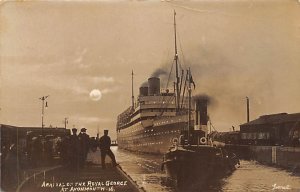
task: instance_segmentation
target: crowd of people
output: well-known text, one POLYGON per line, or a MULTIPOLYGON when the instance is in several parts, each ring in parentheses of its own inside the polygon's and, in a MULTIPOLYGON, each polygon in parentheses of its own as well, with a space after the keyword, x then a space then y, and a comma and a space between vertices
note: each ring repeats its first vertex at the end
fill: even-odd
POLYGON ((72 170, 77 170, 84 167, 86 162, 88 153, 90 151, 95 152, 99 146, 101 153, 101 162, 104 169, 106 168, 105 163, 105 156, 108 155, 112 160, 113 167, 117 165, 114 155, 110 149, 111 141, 108 135, 108 130, 104 130, 104 135, 99 139, 94 137, 90 138, 88 134, 86 134, 86 129, 82 128, 79 134, 77 134, 77 129, 73 127, 72 131, 72 135, 64 138, 58 144, 58 149, 63 166, 68 166, 72 170))
POLYGON ((9 186, 10 185, 15 185, 20 176, 20 170, 24 170, 29 169, 55 165, 60 164, 66 167, 71 171, 77 171, 85 166, 87 158, 89 152, 96 152, 98 147, 100 148, 101 154, 101 160, 102 166, 105 170, 105 156, 108 155, 112 160, 113 167, 117 165, 114 155, 110 149, 111 141, 108 135, 108 130, 104 130, 104 135, 100 138, 91 137, 86 133, 87 129, 83 127, 77 135, 77 129, 73 127, 72 133, 61 137, 46 135, 44 138, 42 135, 36 136, 30 133, 28 133, 23 143, 14 141, 13 141, 1 146, 1 166, 2 176, 2 181, 9 186))
POLYGON ((88 153, 90 148, 93 147, 88 134, 86 134, 86 129, 82 128, 79 134, 77 134, 77 129, 73 127, 72 131, 72 135, 66 137, 61 140, 57 145, 62 164, 66 166, 69 166, 71 169, 76 170, 84 167, 87 156, 88 153))

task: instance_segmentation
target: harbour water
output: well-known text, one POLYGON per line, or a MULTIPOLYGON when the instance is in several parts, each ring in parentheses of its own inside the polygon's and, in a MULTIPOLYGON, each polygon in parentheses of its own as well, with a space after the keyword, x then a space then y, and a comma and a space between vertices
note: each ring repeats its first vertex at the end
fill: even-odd
MULTIPOLYGON (((277 168, 262 165, 254 161, 241 161, 240 167, 232 174, 220 180, 213 181, 200 191, 209 191, 213 192, 222 191, 240 192, 245 191, 291 191, 300 192, 300 176, 295 175, 288 171, 277 168)), ((126 173, 142 188, 149 192, 172 192, 177 190, 161 169, 162 156, 157 155, 141 154, 133 153, 113 147, 112 148, 118 162, 126 173)))

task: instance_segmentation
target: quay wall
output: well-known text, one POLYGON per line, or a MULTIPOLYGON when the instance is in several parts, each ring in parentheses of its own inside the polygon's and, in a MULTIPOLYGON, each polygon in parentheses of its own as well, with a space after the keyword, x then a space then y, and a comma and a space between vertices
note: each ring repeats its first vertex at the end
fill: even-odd
POLYGON ((300 167, 300 147, 293 147, 273 146, 249 146, 249 150, 251 159, 253 159, 261 163, 266 164, 278 166, 285 168, 286 168, 299 171, 300 167))

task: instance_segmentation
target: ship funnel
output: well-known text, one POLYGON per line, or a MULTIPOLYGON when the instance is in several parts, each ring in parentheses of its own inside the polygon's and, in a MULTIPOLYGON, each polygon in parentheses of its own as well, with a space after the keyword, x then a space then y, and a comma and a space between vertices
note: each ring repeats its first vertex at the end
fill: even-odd
POLYGON ((139 88, 140 94, 140 96, 148 96, 148 87, 146 86, 141 87, 139 88))
POLYGON ((157 77, 152 77, 148 79, 148 86, 149 84, 148 91, 148 95, 159 95, 160 93, 160 79, 157 77))
POLYGON ((207 99, 202 98, 200 99, 196 99, 195 102, 195 119, 194 117, 195 124, 194 129, 197 130, 203 130, 206 134, 208 130, 207 129, 208 116, 207 115, 207 103, 208 103, 207 99))

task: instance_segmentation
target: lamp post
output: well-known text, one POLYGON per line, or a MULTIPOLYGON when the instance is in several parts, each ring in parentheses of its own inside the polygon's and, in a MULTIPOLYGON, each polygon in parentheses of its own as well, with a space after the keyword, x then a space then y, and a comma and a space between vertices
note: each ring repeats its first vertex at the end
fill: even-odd
POLYGON ((47 96, 43 96, 40 98, 38 99, 42 100, 42 118, 41 116, 42 120, 42 136, 44 139, 44 108, 46 107, 47 109, 48 105, 46 99, 50 96, 48 94, 47 96), (45 102, 46 101, 46 104, 45 102))

